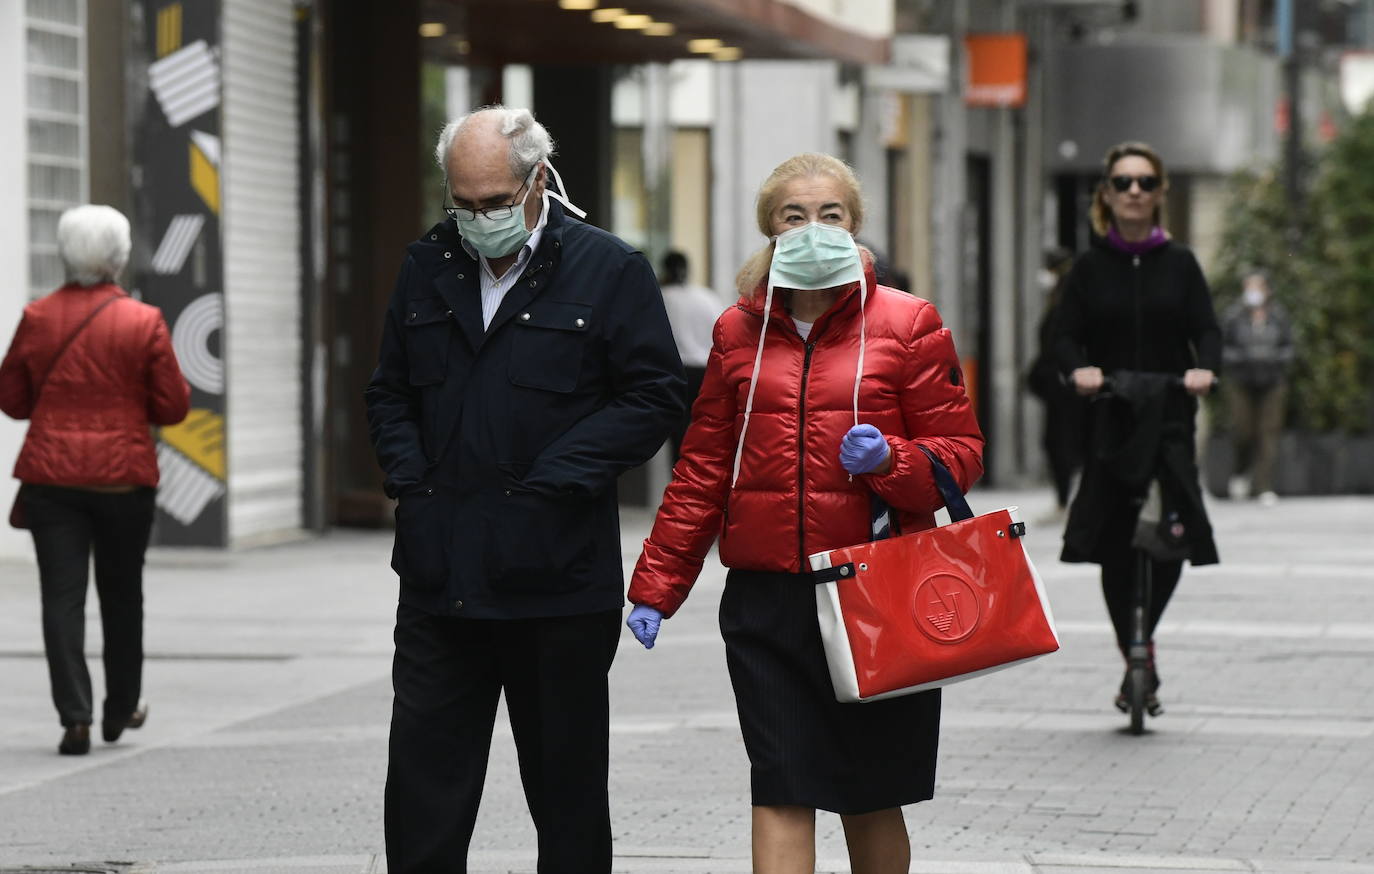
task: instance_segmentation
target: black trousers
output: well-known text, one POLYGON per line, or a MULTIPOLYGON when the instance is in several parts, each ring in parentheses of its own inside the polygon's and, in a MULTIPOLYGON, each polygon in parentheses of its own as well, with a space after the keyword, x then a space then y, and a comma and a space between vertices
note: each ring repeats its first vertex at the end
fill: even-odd
POLYGON ((608 793, 609 721, 607 677, 620 637, 620 610, 575 616, 508 620, 467 619, 438 616, 401 604, 397 613, 393 674, 394 698, 385 800, 385 828, 388 869, 393 874, 460 874, 467 871, 467 853, 484 784, 498 698, 504 689, 526 799, 538 836, 539 874, 608 874, 612 860, 608 793))
MULTIPOLYGON (((1133 551, 1128 550, 1101 564, 1101 580, 1104 597, 1115 631, 1119 647, 1124 655, 1130 643, 1135 579, 1137 557, 1133 551)), ((1150 608, 1146 617, 1147 641, 1152 642, 1155 629, 1180 579, 1183 561, 1160 561, 1152 560, 1150 608)))
POLYGON ((39 566, 44 641, 54 703, 63 727, 93 723, 92 686, 84 655, 85 607, 92 552, 104 641, 103 659, 106 684, 103 719, 115 721, 126 719, 136 708, 141 691, 143 606, 142 573, 154 513, 155 489, 143 488, 124 493, 107 493, 40 485, 26 485, 25 506, 39 566))

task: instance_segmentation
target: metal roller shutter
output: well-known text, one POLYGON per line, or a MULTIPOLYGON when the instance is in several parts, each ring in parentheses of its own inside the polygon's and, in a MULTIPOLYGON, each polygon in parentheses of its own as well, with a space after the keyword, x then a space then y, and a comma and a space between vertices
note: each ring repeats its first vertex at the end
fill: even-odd
POLYGON ((303 523, 303 487, 300 282, 297 147, 300 127, 295 97, 297 68, 291 0, 223 0, 223 209, 227 422, 228 532, 231 545, 270 539, 299 530, 303 523))

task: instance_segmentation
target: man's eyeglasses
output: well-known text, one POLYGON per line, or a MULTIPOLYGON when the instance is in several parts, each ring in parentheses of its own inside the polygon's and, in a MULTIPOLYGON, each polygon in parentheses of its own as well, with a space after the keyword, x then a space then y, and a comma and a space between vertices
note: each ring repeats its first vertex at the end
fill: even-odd
POLYGON ((1142 192, 1148 193, 1154 191, 1159 185, 1159 177, 1154 175, 1131 176, 1127 175, 1115 175, 1110 178, 1110 182, 1115 191, 1122 193, 1129 191, 1133 183, 1137 184, 1142 192))
POLYGON ((509 217, 517 208, 523 207, 523 199, 520 194, 529 185, 529 179, 518 188, 513 201, 509 204, 477 209, 466 208, 449 205, 450 196, 446 184, 443 199, 443 209, 448 216, 461 222, 474 221, 479 214, 490 220, 503 220, 509 217))

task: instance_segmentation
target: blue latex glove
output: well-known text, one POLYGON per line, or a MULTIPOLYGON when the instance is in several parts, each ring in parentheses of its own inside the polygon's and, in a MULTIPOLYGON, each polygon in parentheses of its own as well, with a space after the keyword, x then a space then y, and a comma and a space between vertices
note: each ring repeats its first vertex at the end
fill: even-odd
POLYGON ((638 641, 647 649, 653 649, 663 616, 657 609, 646 605, 636 605, 632 610, 627 620, 626 624, 638 641))
POLYGON ((852 475, 868 473, 883 465, 890 453, 890 449, 882 433, 872 425, 861 424, 852 427, 841 441, 839 455, 842 466, 852 475))

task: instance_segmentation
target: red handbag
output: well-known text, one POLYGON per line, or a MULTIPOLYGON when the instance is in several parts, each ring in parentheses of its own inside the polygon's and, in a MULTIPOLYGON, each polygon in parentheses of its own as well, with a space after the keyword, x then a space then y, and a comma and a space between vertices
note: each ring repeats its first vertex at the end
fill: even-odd
MULTIPOLYGON (((861 702, 914 693, 987 674, 1058 650, 1059 642, 1045 588, 1023 545, 1025 527, 1015 507, 974 517, 950 472, 927 451, 952 521, 950 525, 810 555, 820 628, 836 698, 844 702, 861 702)), ((875 537, 885 537, 886 507, 880 504, 875 511, 875 537)))

